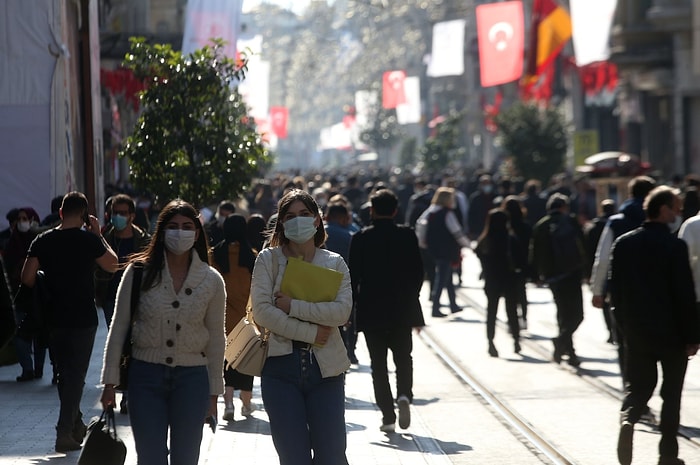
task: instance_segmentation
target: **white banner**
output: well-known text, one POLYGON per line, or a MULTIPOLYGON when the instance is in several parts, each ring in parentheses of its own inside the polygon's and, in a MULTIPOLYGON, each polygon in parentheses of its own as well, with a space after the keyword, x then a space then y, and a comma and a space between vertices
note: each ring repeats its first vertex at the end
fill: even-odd
POLYGON ((368 128, 370 119, 373 118, 377 109, 378 101, 378 93, 375 91, 359 90, 361 91, 356 91, 355 96, 356 124, 359 130, 368 128))
POLYGON ((432 54, 427 71, 427 75, 433 77, 460 75, 464 74, 464 40, 466 20, 454 20, 434 24, 433 32, 432 54))
POLYGON ((610 57, 609 42, 614 12, 617 4, 617 0, 570 0, 570 9, 572 21, 572 37, 574 48, 576 64, 582 66, 599 61, 605 61, 610 57))
POLYGON ((248 71, 244 80, 238 85, 238 89, 250 110, 249 114, 255 118, 264 119, 268 119, 269 109, 269 85, 270 63, 255 56, 250 59, 248 65, 248 71))
POLYGON ((399 124, 408 124, 420 122, 421 118, 420 82, 419 77, 406 77, 404 81, 404 87, 405 103, 397 105, 396 109, 397 119, 399 124))
POLYGON ((236 58, 237 39, 239 34, 242 5, 243 0, 188 0, 186 12, 182 46, 182 54, 188 54, 207 45, 211 45, 210 38, 222 38, 226 43, 224 54, 230 58, 236 58))

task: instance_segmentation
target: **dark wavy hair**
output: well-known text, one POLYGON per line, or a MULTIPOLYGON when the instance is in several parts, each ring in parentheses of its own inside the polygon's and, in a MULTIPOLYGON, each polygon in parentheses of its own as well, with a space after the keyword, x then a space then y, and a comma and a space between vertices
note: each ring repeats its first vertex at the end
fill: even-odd
POLYGON ((175 216, 179 214, 191 219, 195 224, 196 229, 199 233, 193 248, 202 261, 211 265, 211 259, 207 236, 199 217, 199 212, 189 203, 181 199, 175 199, 168 203, 161 211, 158 217, 153 235, 149 244, 144 251, 129 256, 129 262, 142 263, 145 267, 142 289, 147 289, 159 284, 162 276, 162 270, 165 265, 165 232, 167 223, 175 216))
MULTIPOLYGON (((299 189, 293 189, 285 193, 278 203, 278 207, 277 218, 284 218, 290 207, 293 202, 298 201, 302 202, 309 211, 313 213, 315 217, 318 217, 320 221, 314 236, 314 243, 316 247, 320 247, 325 243, 327 236, 322 218, 320 209, 313 196, 307 192, 299 189)), ((270 246, 280 246, 290 243, 289 239, 284 234, 284 229, 282 221, 276 221, 275 228, 270 240, 270 246)))

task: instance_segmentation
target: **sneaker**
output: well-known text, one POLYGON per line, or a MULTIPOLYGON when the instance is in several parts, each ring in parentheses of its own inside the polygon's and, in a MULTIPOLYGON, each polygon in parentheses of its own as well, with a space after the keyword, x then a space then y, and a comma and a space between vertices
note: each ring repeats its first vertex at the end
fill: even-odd
POLYGON ((81 445, 77 442, 70 436, 61 436, 56 439, 55 446, 55 452, 66 452, 73 451, 81 449, 81 445))
POLYGON ((407 396, 402 395, 397 399, 398 411, 398 419, 399 427, 403 429, 407 429, 410 425, 411 418, 410 415, 410 402, 407 396))
POLYGON ((256 409, 257 411, 257 407, 255 403, 251 402, 249 406, 243 405, 241 409, 241 414, 246 417, 251 415, 256 409))
POLYGON ((621 465, 631 465, 632 461, 633 441, 634 425, 627 421, 621 422, 621 425, 618 440, 617 450, 618 460, 621 465))
POLYGON ((223 416, 223 420, 228 421, 234 421, 234 408, 235 407, 231 406, 230 407, 226 407, 223 416))
POLYGON ((381 432, 388 433, 394 433, 395 431, 395 424, 393 423, 389 423, 391 424, 382 424, 379 429, 380 429, 381 432))

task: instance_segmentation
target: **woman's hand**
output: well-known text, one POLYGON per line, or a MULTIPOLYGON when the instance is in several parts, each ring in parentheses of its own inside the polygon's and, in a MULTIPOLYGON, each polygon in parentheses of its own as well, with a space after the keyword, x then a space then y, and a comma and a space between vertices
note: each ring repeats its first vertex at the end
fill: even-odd
POLYGON ((207 419, 210 417, 218 418, 218 409, 217 404, 218 396, 216 395, 211 395, 210 398, 209 406, 207 414, 207 417, 205 418, 205 422, 207 422, 207 419))
POLYGON ((109 407, 114 408, 116 404, 115 397, 114 385, 108 384, 104 386, 100 401, 104 410, 108 410, 109 407))
POLYGON ((322 325, 317 325, 317 332, 316 337, 314 341, 314 345, 318 346, 322 346, 326 344, 331 333, 331 327, 322 325))
POLYGON ((291 307, 291 303, 292 299, 288 296, 283 293, 278 291, 274 295, 274 305, 286 313, 289 314, 291 307))

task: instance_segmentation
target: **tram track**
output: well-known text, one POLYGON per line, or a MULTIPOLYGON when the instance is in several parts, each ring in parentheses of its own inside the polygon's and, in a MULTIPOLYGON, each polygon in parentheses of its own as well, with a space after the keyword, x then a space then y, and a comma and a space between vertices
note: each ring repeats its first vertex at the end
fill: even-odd
MULTIPOLYGON (((489 406, 493 414, 506 425, 517 438, 545 463, 557 465, 574 465, 579 464, 565 451, 556 445, 519 413, 500 398, 490 387, 486 385, 462 363, 458 361, 459 357, 454 356, 447 345, 441 342, 439 337, 432 337, 430 328, 426 328, 419 336, 426 345, 459 380, 470 388, 483 402, 489 406)), ((600 393, 619 402, 622 401, 623 393, 584 368, 565 370, 583 381, 600 393)), ((687 444, 700 452, 700 443, 698 439, 697 430, 681 426, 679 430, 679 438, 685 439, 687 444)), ((547 351, 541 343, 528 338, 523 338, 520 343, 547 360, 551 355, 551 351, 547 351)), ((486 311, 483 305, 463 293, 459 296, 479 314, 485 318, 486 311)), ((507 326, 502 320, 497 320, 497 324, 502 330, 507 331, 507 326)), ((655 416, 659 417, 658 412, 654 412, 655 416)))

